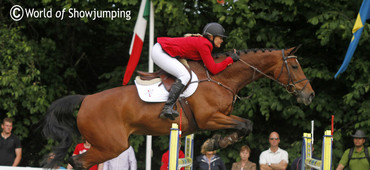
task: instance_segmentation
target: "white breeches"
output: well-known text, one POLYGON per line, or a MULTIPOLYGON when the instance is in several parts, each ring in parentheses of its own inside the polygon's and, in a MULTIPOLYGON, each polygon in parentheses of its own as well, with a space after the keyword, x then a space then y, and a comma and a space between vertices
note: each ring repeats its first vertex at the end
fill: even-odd
POLYGON ((172 75, 181 80, 182 84, 185 85, 190 81, 190 75, 188 71, 185 66, 181 63, 175 58, 170 56, 164 51, 159 43, 156 43, 153 47, 151 56, 153 60, 154 63, 167 72, 172 75))

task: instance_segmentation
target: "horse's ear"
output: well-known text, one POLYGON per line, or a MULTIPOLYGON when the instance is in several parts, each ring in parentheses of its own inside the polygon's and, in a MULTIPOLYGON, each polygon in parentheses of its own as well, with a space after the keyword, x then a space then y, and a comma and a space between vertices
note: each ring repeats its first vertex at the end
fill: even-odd
POLYGON ((299 46, 294 47, 288 55, 288 56, 293 55, 296 51, 297 53, 298 49, 303 45, 301 44, 297 45, 299 46))

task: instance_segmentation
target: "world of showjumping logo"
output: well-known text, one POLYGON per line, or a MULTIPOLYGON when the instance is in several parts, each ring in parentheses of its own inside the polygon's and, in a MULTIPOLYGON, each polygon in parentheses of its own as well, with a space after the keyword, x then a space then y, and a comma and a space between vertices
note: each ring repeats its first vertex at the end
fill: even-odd
POLYGON ((24 8, 19 5, 14 5, 10 10, 10 17, 15 21, 19 21, 23 19, 24 18, 56 18, 62 20, 66 18, 71 18, 69 19, 76 18, 85 18, 93 20, 106 18, 110 18, 111 20, 118 19, 122 18, 127 20, 131 20, 131 11, 129 10, 121 10, 118 8, 114 10, 98 10, 95 8, 92 10, 86 11, 88 10, 79 10, 75 8, 69 8, 68 11, 65 7, 61 10, 54 10, 50 7, 49 9, 45 8, 39 10, 32 8, 24 8))

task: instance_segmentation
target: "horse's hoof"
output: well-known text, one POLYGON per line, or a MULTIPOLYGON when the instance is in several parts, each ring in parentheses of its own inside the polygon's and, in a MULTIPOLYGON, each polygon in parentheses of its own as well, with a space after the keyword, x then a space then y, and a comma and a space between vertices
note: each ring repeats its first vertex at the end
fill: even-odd
POLYGON ((247 135, 249 135, 253 130, 253 122, 249 120, 248 119, 247 128, 247 135))
POLYGON ((220 134, 216 134, 211 138, 206 140, 203 145, 204 145, 205 152, 206 151, 213 151, 219 149, 219 148, 218 144, 221 139, 221 135, 220 134))
POLYGON ((221 135, 220 134, 216 134, 214 135, 213 135, 211 139, 213 139, 215 142, 219 142, 221 139, 221 135))
POLYGON ((214 151, 214 140, 212 139, 208 139, 203 143, 203 147, 201 148, 204 148, 205 152, 210 151, 214 151))

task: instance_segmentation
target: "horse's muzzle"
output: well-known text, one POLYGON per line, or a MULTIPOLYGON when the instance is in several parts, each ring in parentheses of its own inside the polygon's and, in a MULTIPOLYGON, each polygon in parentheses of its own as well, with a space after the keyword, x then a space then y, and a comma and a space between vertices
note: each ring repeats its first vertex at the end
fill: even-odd
POLYGON ((314 92, 310 93, 307 93, 309 94, 303 92, 302 90, 297 96, 297 101, 298 103, 302 103, 306 105, 312 104, 311 103, 312 101, 315 96, 315 93, 314 92))

